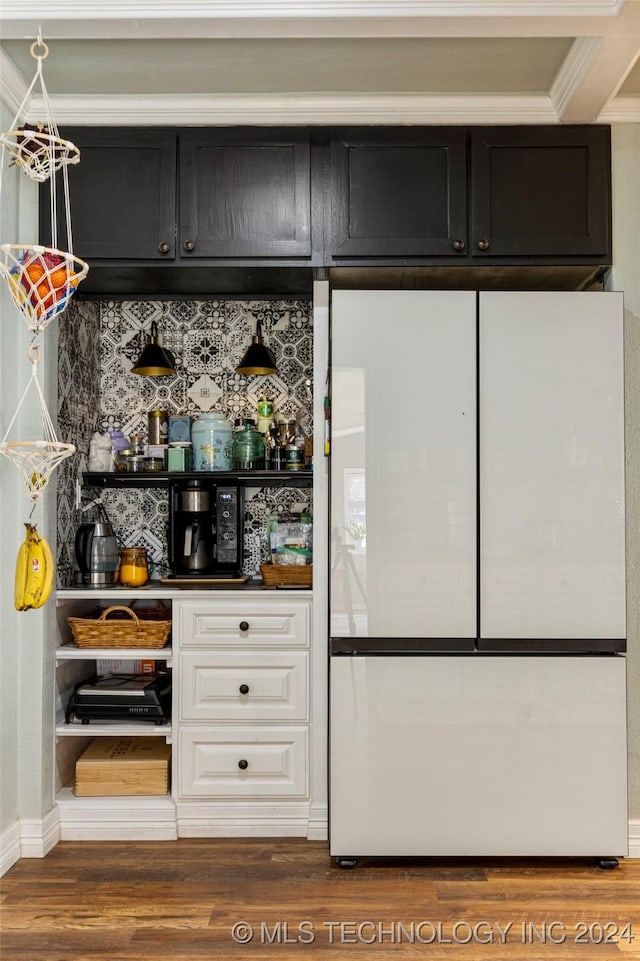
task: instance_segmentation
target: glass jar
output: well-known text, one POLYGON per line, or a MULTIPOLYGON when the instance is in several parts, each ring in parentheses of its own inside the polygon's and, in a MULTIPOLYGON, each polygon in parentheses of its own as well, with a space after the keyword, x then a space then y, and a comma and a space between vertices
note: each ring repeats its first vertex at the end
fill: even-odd
POLYGON ((232 456, 233 433, 231 424, 222 414, 210 413, 203 413, 194 421, 191 431, 193 450, 193 471, 226 471, 231 470, 232 456))
POLYGON ((137 587, 145 585, 149 578, 149 573, 147 555, 147 550, 142 547, 123 548, 120 554, 119 580, 122 585, 133 587, 137 587))
POLYGON ((265 468, 265 448, 263 435, 256 429, 253 420, 246 420, 242 429, 236 432, 233 442, 233 470, 253 470, 265 468))

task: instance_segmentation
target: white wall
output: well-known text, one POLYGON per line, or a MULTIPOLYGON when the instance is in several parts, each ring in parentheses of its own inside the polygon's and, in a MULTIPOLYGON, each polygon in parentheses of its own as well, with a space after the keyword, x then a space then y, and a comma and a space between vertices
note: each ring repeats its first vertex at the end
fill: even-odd
POLYGON ((609 285, 610 289, 624 291, 625 313, 625 405, 626 423, 627 599, 628 675, 629 754, 629 817, 640 820, 640 307, 640 125, 618 125, 613 128, 613 182, 614 266, 609 285))
MULTIPOLYGON (((40 611, 18 612, 14 609, 13 589, 16 554, 25 533, 23 524, 29 517, 31 505, 18 469, 3 456, 0 460, 0 811, 1 868, 25 851, 20 842, 18 819, 29 819, 39 824, 53 806, 51 732, 53 718, 51 672, 52 649, 44 640, 52 633, 46 628, 54 616, 52 603, 40 611)), ((27 351, 31 336, 21 314, 14 305, 3 279, 0 284, 0 438, 3 438, 31 375, 27 351)), ((37 187, 24 173, 8 165, 5 158, 0 203, 0 243, 34 242, 37 238, 37 187)), ((34 439, 42 436, 36 393, 31 389, 7 440, 34 439)), ((55 397, 55 333, 48 338, 46 332, 41 339, 44 347, 40 380, 48 397, 55 397)), ((38 503, 32 519, 49 539, 54 535, 52 520, 55 501, 51 489, 46 496, 46 506, 38 503)), ((9 129, 14 116, 1 104, 0 109, 1 130, 9 129)), ((55 410, 55 403, 48 400, 49 408, 55 410)))

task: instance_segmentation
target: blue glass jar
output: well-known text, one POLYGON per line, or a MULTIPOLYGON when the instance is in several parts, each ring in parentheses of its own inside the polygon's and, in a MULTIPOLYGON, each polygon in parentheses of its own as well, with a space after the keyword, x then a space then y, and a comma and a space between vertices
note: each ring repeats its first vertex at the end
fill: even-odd
POLYGON ((222 414, 210 413, 202 413, 193 423, 191 430, 193 466, 193 471, 227 471, 232 469, 232 453, 233 433, 231 424, 222 414))

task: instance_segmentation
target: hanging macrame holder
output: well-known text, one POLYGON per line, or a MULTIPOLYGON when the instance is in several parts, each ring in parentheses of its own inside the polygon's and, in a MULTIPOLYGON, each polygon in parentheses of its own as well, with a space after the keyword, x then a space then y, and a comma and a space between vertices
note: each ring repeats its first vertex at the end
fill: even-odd
POLYGON ((83 261, 69 253, 55 248, 38 245, 29 246, 14 244, 1 244, 0 249, 0 270, 5 278, 15 306, 21 311, 30 331, 38 331, 44 328, 59 314, 64 310, 80 282, 87 275, 88 267, 83 261))
POLYGON ((73 247, 69 199, 68 166, 80 161, 80 152, 72 142, 62 139, 54 119, 41 65, 50 51, 40 36, 31 46, 31 54, 37 62, 36 72, 8 132, 1 135, 0 193, 6 154, 32 179, 38 182, 50 180, 50 216, 52 235, 52 246, 7 244, 0 245, 0 270, 6 281, 14 303, 24 316, 29 330, 39 331, 64 310, 78 285, 87 275, 89 267, 86 263, 73 255, 73 247), (18 124, 38 81, 40 85, 45 120, 34 125, 18 124), (61 171, 64 196, 67 251, 59 249, 57 205, 57 171, 61 171))
POLYGON ((40 347, 32 342, 27 353, 32 366, 32 375, 28 382, 0 446, 0 452, 16 465, 21 472, 30 500, 35 504, 44 491, 52 473, 61 462, 75 452, 75 446, 58 441, 37 376, 37 367, 40 357, 40 347), (29 392, 32 387, 36 390, 40 409, 43 431, 43 439, 30 441, 11 441, 7 439, 29 392))
POLYGON ((30 178, 38 182, 44 182, 58 170, 69 165, 78 163, 80 159, 80 151, 72 142, 61 138, 53 116, 50 102, 43 75, 42 64, 49 54, 49 48, 40 35, 31 46, 30 51, 37 64, 36 72, 18 109, 9 131, 0 136, 0 142, 15 164, 19 166, 30 178), (38 81, 40 85, 45 120, 34 125, 18 123, 38 81))

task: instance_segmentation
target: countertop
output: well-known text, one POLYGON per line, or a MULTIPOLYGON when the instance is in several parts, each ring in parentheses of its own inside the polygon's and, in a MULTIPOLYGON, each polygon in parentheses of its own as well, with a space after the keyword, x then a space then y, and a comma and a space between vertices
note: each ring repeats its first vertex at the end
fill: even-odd
POLYGON ((298 588, 289 586, 277 587, 265 585, 261 578, 254 578, 243 584, 233 584, 217 583, 209 585, 200 584, 175 586, 152 580, 142 587, 130 588, 119 585, 98 588, 82 587, 61 588, 56 591, 56 598, 60 600, 78 600, 107 599, 116 604, 122 600, 131 598, 178 599, 186 597, 210 597, 214 594, 259 593, 268 593, 275 594, 290 593, 312 598, 313 592, 311 587, 298 588))

